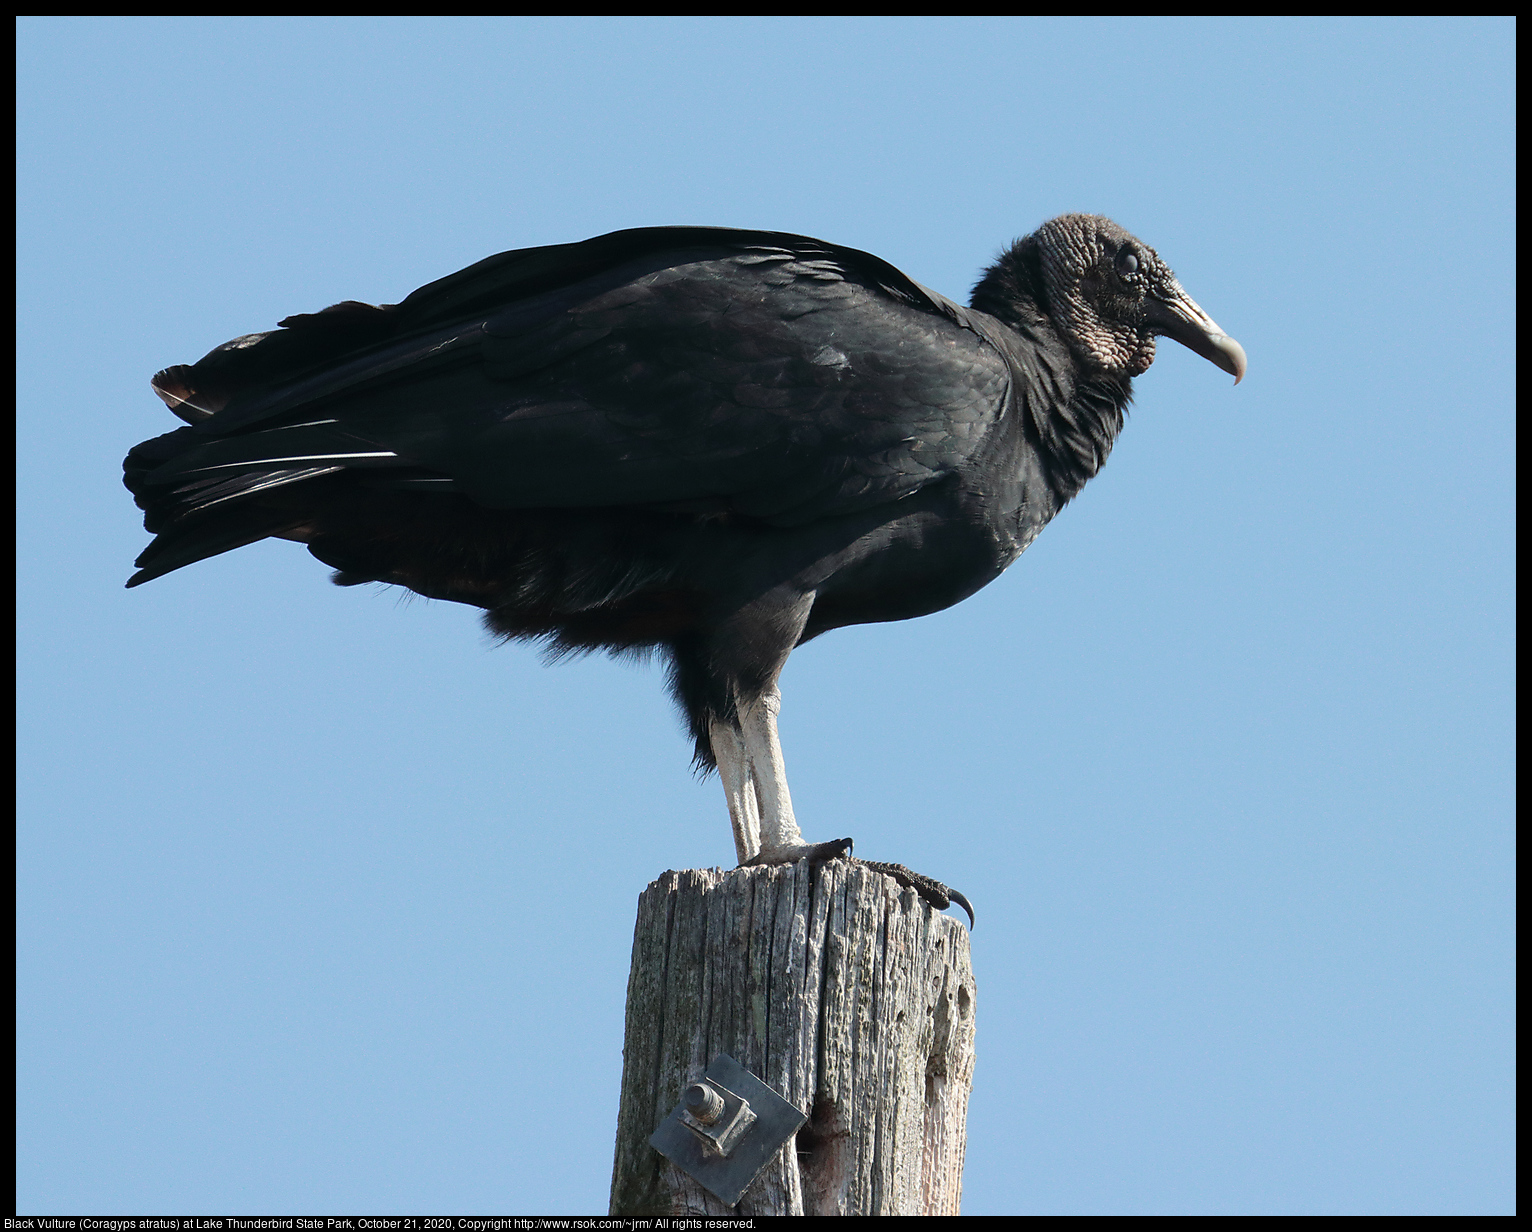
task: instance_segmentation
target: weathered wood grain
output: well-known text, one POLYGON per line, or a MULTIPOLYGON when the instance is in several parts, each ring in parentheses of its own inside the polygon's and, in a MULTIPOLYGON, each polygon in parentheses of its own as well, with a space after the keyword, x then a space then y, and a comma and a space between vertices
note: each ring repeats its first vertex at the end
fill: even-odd
POLYGON ((974 989, 966 930, 958 920, 938 913, 892 879, 854 863, 836 860, 812 869, 805 863, 787 867, 667 872, 640 895, 627 1006, 623 1078, 610 1208, 613 1215, 708 1214, 957 1214, 960 1200, 966 1111, 974 1064, 974 989), (719 1052, 727 1052, 810 1116, 809 1123, 746 1192, 737 1207, 727 1207, 648 1145, 650 1134, 719 1052))

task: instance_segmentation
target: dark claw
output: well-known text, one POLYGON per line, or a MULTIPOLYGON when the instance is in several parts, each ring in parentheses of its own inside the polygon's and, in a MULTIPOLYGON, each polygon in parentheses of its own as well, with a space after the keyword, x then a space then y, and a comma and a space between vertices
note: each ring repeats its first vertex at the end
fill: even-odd
POLYGON ((947 888, 947 894, 951 901, 956 903, 964 909, 968 916, 970 923, 970 932, 974 928, 975 920, 975 911, 967 898, 958 891, 947 888))
POLYGON ((867 861, 858 861, 867 867, 894 878, 901 886, 915 889, 922 899, 939 910, 946 910, 954 901, 963 908, 969 917, 971 931, 975 923, 975 912, 965 896, 936 880, 914 872, 904 865, 867 861))
POLYGON ((848 837, 811 845, 811 851, 808 857, 811 862, 815 864, 843 856, 850 859, 854 845, 852 837, 848 837))

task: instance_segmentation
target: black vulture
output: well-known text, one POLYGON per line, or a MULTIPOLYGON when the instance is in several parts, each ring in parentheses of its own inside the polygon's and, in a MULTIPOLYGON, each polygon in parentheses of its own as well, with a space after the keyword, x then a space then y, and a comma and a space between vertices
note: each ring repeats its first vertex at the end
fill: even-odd
MULTIPOLYGON (((980 277, 966 309, 865 252, 789 233, 689 226, 628 229, 576 243, 504 252, 417 290, 393 306, 347 301, 221 345, 195 364, 169 367, 152 378, 155 391, 187 425, 134 447, 124 477, 154 535, 129 586, 272 535, 304 543, 343 586, 375 581, 482 608, 495 635, 543 640, 552 652, 659 650, 694 742, 697 767, 720 771, 741 865, 849 855, 850 841, 806 843, 793 814, 777 733, 778 677, 793 647, 839 626, 913 618, 949 607, 995 579, 1102 466, 1123 423, 1132 381, 1152 364, 1157 336, 1174 338, 1240 380, 1245 354, 1188 296, 1156 252, 1102 216, 1059 216, 1013 245, 980 277)), ((916 878, 921 893, 943 906, 943 886, 916 878)))

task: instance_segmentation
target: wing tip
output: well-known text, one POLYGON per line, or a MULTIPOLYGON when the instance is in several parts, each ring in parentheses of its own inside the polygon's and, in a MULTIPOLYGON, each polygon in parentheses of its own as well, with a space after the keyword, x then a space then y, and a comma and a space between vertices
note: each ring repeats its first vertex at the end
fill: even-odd
POLYGON ((193 424, 213 416, 221 406, 211 406, 207 404, 215 400, 203 395, 200 403, 192 400, 199 397, 198 391, 190 382, 192 367, 188 365, 175 365, 156 373, 150 382, 154 391, 174 414, 188 424, 193 424))

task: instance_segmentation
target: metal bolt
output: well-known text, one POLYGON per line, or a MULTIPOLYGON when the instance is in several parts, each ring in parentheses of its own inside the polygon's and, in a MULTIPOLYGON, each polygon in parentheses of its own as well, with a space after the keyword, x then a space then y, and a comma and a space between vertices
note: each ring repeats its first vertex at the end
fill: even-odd
POLYGON ((707 1085, 699 1083, 688 1087, 683 1096, 683 1103, 687 1111, 699 1122, 709 1125, 716 1123, 724 1108, 724 1102, 721 1096, 707 1085))

